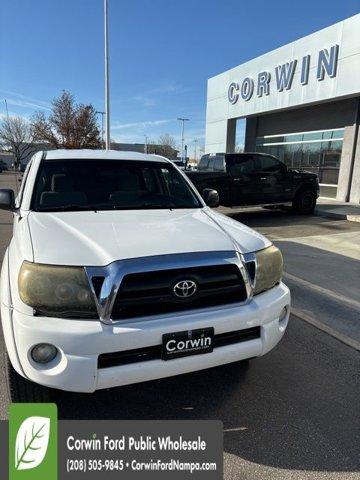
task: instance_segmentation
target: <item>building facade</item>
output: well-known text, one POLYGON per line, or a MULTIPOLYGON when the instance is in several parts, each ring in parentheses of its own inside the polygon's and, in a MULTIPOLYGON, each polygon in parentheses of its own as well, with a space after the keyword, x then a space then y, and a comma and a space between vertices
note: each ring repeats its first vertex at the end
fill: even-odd
POLYGON ((127 143, 111 142, 111 149, 119 151, 132 151, 141 153, 145 153, 163 155, 172 160, 177 160, 179 151, 167 145, 163 145, 150 143, 149 144, 139 143, 127 143))
POLYGON ((246 117, 245 151, 267 152, 276 156, 292 168, 316 172, 319 176, 321 196, 360 204, 360 142, 359 127, 360 105, 360 15, 359 14, 268 53, 214 77, 208 80, 205 153, 235 152, 236 120, 246 117))

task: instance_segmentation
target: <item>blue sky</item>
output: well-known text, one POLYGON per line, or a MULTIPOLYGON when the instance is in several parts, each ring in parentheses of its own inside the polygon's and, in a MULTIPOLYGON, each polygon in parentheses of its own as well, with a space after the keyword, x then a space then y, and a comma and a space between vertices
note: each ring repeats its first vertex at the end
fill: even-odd
MULTIPOLYGON (((180 124, 175 119, 181 115, 191 119, 186 126, 186 142, 192 152, 195 138, 203 145, 204 139, 207 78, 280 46, 359 12, 360 0, 331 1, 327 0, 276 1, 212 0, 109 0, 110 16, 111 92, 111 137, 119 141, 143 143, 145 134, 155 141, 161 133, 171 133, 180 143, 180 124)), ((48 111, 51 100, 65 89, 73 93, 79 102, 91 103, 99 110, 103 110, 103 0, 0 0, 0 116, 6 112, 3 99, 7 99, 10 113, 28 117, 38 109, 48 111)))

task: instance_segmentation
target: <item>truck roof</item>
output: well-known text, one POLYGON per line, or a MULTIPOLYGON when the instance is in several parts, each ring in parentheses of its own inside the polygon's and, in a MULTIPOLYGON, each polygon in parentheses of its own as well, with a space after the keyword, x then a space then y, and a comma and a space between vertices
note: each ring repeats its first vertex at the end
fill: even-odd
POLYGON ((164 157, 158 155, 127 151, 105 150, 77 149, 66 150, 64 149, 59 149, 53 150, 44 151, 44 157, 47 160, 66 160, 83 159, 114 160, 153 161, 169 163, 169 160, 164 157))

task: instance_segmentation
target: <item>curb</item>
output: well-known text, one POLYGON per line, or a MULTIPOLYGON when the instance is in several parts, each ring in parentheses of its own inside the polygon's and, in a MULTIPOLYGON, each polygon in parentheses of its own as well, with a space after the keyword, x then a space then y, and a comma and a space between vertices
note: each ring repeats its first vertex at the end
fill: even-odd
POLYGON ((342 220, 346 220, 352 222, 360 222, 360 215, 347 214, 331 212, 327 212, 322 210, 315 210, 315 215, 318 216, 325 218, 342 220))
POLYGON ((347 215, 347 220, 353 222, 360 222, 360 215, 347 215))

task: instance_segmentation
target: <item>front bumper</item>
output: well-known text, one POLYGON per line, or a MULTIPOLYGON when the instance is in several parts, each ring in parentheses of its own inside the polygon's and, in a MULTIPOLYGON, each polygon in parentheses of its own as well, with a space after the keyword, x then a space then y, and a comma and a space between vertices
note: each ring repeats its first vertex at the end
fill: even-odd
POLYGON ((37 383, 62 390, 81 392, 92 392, 96 390, 161 378, 191 372, 262 355, 268 352, 279 342, 285 331, 289 316, 290 293, 287 287, 282 283, 272 289, 255 297, 251 302, 245 305, 233 305, 162 316, 121 322, 113 325, 105 325, 99 321, 60 319, 28 316, 1 305, 3 322, 12 317, 13 329, 8 329, 5 338, 7 346, 14 343, 21 370, 14 365, 20 374, 37 383), (166 361, 159 359, 130 364, 98 369, 98 356, 103 353, 124 351, 158 345, 162 343, 162 335, 166 333, 210 327, 214 327, 216 335, 257 326, 261 326, 261 334, 260 338, 217 348, 211 353, 192 356, 166 361), (44 366, 34 363, 30 356, 30 351, 35 344, 43 342, 54 344, 59 350, 59 355, 50 363, 44 366), (286 318, 280 322, 279 315, 284 307, 288 308, 286 318), (14 338, 8 338, 12 334, 14 338))

